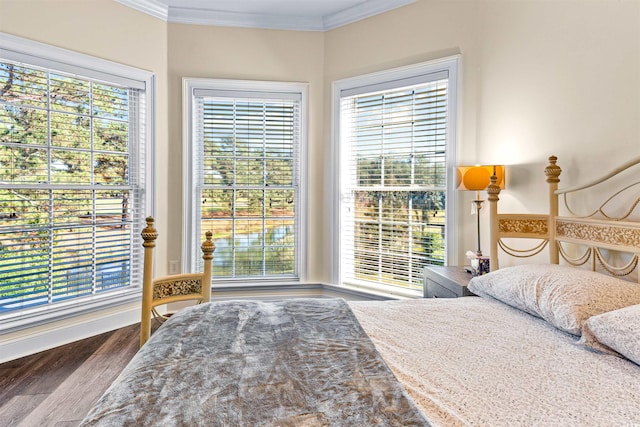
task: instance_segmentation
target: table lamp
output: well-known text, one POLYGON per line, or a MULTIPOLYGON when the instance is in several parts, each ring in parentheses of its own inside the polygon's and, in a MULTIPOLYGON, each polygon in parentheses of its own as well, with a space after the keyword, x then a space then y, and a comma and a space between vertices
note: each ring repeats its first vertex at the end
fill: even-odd
POLYGON ((457 169, 457 180, 458 184, 457 189, 461 190, 476 191, 476 198, 472 203, 473 211, 477 216, 477 246, 476 257, 482 257, 480 239, 480 211, 484 201, 480 197, 480 191, 484 191, 490 184, 490 177, 494 174, 497 178, 497 185, 503 190, 505 186, 505 181, 504 177, 505 167, 501 165, 478 165, 474 166, 459 166, 457 169))

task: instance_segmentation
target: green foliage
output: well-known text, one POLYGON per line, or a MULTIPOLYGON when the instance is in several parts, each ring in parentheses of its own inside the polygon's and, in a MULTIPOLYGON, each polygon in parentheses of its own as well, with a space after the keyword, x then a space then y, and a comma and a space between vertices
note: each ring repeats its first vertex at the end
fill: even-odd
POLYGON ((201 229, 213 231, 217 249, 214 259, 214 276, 219 277, 253 277, 287 275, 295 275, 295 242, 294 235, 295 201, 293 144, 290 127, 283 118, 293 114, 293 106, 283 106, 275 107, 266 103, 218 101, 205 104, 205 114, 202 132, 204 140, 202 161, 204 169, 204 188, 201 193, 201 229), (225 120, 233 120, 233 126, 225 120))
POLYGON ((89 268, 89 274, 81 275, 85 281, 93 279, 91 272, 97 270, 95 252, 101 251, 100 258, 107 263, 128 261, 129 253, 122 253, 122 246, 109 243, 97 248, 91 246, 94 233, 107 236, 105 241, 116 241, 124 230, 123 225, 129 221, 129 191, 110 192, 117 197, 105 197, 99 189, 112 185, 129 185, 129 97, 127 89, 95 83, 72 76, 52 73, 8 63, 0 63, 0 310, 4 310, 1 302, 16 295, 24 295, 24 299, 39 298, 46 303, 52 296, 64 298, 76 294, 78 286, 91 288, 92 284, 70 285, 66 283, 80 276, 74 272, 89 268), (85 186, 88 190, 73 190, 65 186, 85 186), (63 186, 58 190, 53 185, 63 186))
POLYGON ((357 159, 357 185, 354 193, 354 228, 355 266, 356 276, 363 280, 418 288, 422 286, 421 273, 423 267, 429 264, 440 265, 444 264, 444 235, 445 191, 417 191, 415 187, 437 187, 441 185, 441 164, 423 161, 420 157, 382 156, 357 159), (396 187, 389 191, 384 187, 396 187))

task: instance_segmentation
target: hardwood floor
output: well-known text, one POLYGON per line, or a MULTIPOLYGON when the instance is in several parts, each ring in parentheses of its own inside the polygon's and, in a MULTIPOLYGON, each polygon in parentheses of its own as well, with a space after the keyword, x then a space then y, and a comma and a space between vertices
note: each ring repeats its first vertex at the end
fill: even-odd
POLYGON ((122 370, 138 350, 140 325, 137 324, 2 364, 0 364, 0 426, 18 426, 29 427, 52 426, 77 426, 97 400, 122 370))

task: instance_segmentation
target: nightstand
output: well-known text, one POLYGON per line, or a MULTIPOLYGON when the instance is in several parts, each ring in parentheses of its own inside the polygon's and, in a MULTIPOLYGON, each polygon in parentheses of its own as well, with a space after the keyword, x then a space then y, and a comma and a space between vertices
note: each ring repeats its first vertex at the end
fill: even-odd
POLYGON ((465 271, 464 267, 456 266, 429 266, 424 268, 423 275, 423 289, 425 298, 454 298, 464 296, 473 296, 474 294, 469 291, 467 287, 472 275, 465 271))

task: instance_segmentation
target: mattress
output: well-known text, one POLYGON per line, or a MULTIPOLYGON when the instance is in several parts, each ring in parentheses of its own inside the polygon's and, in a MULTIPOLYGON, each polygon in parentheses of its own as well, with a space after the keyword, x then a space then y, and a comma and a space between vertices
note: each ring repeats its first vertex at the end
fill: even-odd
POLYGON ((452 426, 479 425, 485 426, 542 425, 599 426, 621 426, 640 425, 640 366, 620 357, 593 352, 577 344, 577 337, 561 331, 543 320, 494 300, 476 297, 453 299, 426 299, 376 302, 349 302, 350 307, 388 365, 432 425, 452 426))
POLYGON ((156 331, 84 420, 82 426, 162 425, 173 426, 405 426, 409 425, 472 426, 611 426, 640 425, 640 366, 620 357, 594 352, 577 343, 577 337, 552 326, 546 321, 489 298, 465 297, 461 298, 360 302, 346 302, 340 299, 298 299, 278 301, 229 301, 203 304, 180 311, 156 331))

